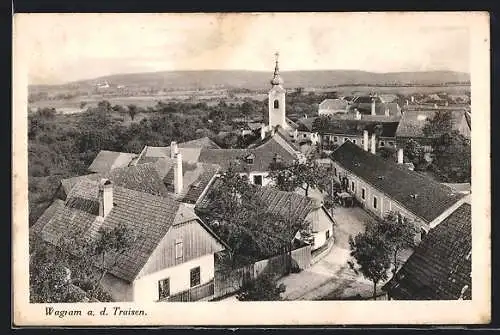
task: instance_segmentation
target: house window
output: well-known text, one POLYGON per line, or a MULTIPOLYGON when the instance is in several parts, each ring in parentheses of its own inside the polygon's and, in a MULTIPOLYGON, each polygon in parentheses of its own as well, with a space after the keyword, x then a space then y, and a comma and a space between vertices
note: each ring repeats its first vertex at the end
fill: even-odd
POLYGON ((354 191, 355 189, 355 184, 353 180, 351 183, 351 190, 354 191))
POLYGON ((178 260, 182 260, 183 256, 183 243, 182 239, 176 239, 175 242, 175 257, 176 261, 178 260))
POLYGON ((353 139, 352 141, 355 145, 356 143, 356 139, 353 139))
POLYGON ((344 138, 344 142, 348 141, 349 139, 345 137, 344 138))
POLYGON ((365 191, 366 193, 365 189, 366 188, 362 188, 361 192, 361 196, 364 201, 366 196, 365 191))
POLYGON ((306 138, 307 136, 306 132, 305 134, 304 132, 303 137, 306 138))
POLYGON ((276 98, 274 101, 274 108, 277 109, 279 108, 279 102, 276 98))
POLYGON ((393 141, 389 141, 388 143, 390 146, 394 146, 394 142, 393 141))
POLYGON ((334 176, 337 177, 337 169, 338 168, 334 167, 334 176))
POLYGON ((373 200, 373 208, 376 209, 377 209, 377 199, 374 195, 373 200))
POLYGON ((380 146, 383 147, 385 146, 385 142, 384 141, 380 141, 380 146))
POLYGON ((200 284, 200 268, 199 266, 190 270, 190 287, 192 287, 196 286, 200 284))
POLYGON ((255 175, 253 178, 255 186, 256 185, 262 185, 263 179, 262 175, 255 175))
POLYGON ((336 136, 333 137, 334 141, 334 142, 338 142, 338 137, 336 136))
POLYGON ((168 278, 158 281, 159 299, 160 300, 166 298, 170 296, 170 285, 169 278, 168 278))
POLYGON ((326 232, 326 240, 328 240, 330 236, 330 232, 328 229, 326 232))

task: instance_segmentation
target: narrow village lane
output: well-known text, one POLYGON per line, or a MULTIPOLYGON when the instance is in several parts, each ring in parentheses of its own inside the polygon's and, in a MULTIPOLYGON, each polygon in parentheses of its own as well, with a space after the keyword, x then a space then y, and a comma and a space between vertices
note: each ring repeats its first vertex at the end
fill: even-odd
POLYGON ((328 253, 320 260, 309 268, 299 273, 290 275, 281 279, 280 282, 286 285, 287 289, 283 296, 288 300, 318 300, 327 297, 330 299, 336 299, 352 297, 359 294, 364 297, 368 297, 372 294, 373 286, 371 282, 356 274, 350 269, 347 263, 349 259, 349 236, 354 235, 360 232, 364 231, 366 224, 369 224, 375 220, 362 209, 358 207, 350 208, 339 207, 334 209, 334 217, 337 223, 334 234, 335 240, 334 245, 328 253))

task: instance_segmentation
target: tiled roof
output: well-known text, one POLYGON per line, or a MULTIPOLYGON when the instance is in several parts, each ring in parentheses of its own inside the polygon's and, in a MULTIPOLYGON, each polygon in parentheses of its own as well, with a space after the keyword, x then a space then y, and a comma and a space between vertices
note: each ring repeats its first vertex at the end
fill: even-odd
POLYGON ((393 102, 398 98, 397 95, 393 94, 380 94, 379 97, 382 101, 386 103, 393 102))
POLYGON ((390 281, 385 287, 393 298, 399 300, 446 300, 471 299, 472 288, 471 283, 471 241, 472 237, 471 226, 471 204, 464 203, 442 222, 430 231, 404 265, 398 272, 395 279, 390 281))
POLYGON ((390 102, 386 103, 375 103, 375 115, 371 115, 371 104, 362 103, 358 104, 354 103, 349 107, 349 112, 353 112, 356 108, 362 114, 368 116, 385 116, 387 110, 390 117, 397 117, 401 116, 401 110, 399 106, 396 102, 390 102))
POLYGON ((349 141, 344 143, 332 153, 332 159, 374 187, 402 205, 408 210, 429 223, 449 208, 464 196, 424 175, 401 166, 391 161, 365 151, 361 148, 349 141))
POLYGON ((208 137, 205 137, 197 139, 177 144, 179 148, 209 148, 216 149, 220 148, 217 144, 208 137))
POLYGON ((319 105, 319 109, 338 110, 346 110, 347 106, 348 106, 348 102, 342 99, 324 99, 319 105))
POLYGON ((128 281, 133 281, 170 227, 175 221, 180 204, 170 197, 161 197, 116 186, 113 186, 113 201, 114 205, 110 213, 103 220, 96 215, 75 207, 70 207, 68 203, 75 203, 72 195, 85 195, 91 197, 96 194, 99 186, 97 182, 87 181, 80 181, 73 189, 64 207, 59 201, 52 213, 52 217, 48 220, 44 216, 45 226, 37 222, 42 238, 49 243, 57 243, 59 236, 69 236, 74 233, 93 238, 100 226, 112 228, 120 224, 124 225, 133 233, 134 241, 130 249, 118 258, 117 264, 110 270, 111 274, 128 281))
MULTIPOLYGON (((431 120, 437 112, 437 110, 408 110, 403 114, 398 126, 396 134, 397 137, 424 137, 423 127, 427 124, 427 120, 431 120)), ((448 110, 451 114, 452 118, 452 127, 457 130, 464 117, 465 113, 463 110, 448 110)))
MULTIPOLYGON (((220 169, 219 165, 203 163, 193 163, 183 162, 183 191, 179 199, 180 201, 194 204, 220 169)), ((165 176, 164 181, 169 192, 174 192, 174 170, 172 164, 172 167, 165 176)))
POLYGON ((312 124, 312 130, 321 134, 329 134, 333 135, 337 134, 342 135, 358 135, 362 136, 364 130, 368 130, 370 134, 374 132, 377 126, 381 126, 381 137, 395 137, 398 124, 398 122, 383 122, 375 121, 357 120, 347 119, 325 118, 326 122, 325 123, 317 122, 312 124))
POLYGON ((43 213, 38 219, 34 225, 30 227, 30 233, 33 233, 38 234, 41 230, 46 224, 54 215, 57 211, 64 207, 65 202, 63 200, 57 199, 43 212, 43 213))
POLYGON ((98 173, 75 177, 61 180, 61 184, 67 196, 77 182, 84 180, 97 181, 103 178, 110 179, 115 185, 138 191, 145 192, 155 195, 166 195, 167 191, 161 177, 157 171, 156 163, 150 163, 146 164, 139 164, 135 166, 131 166, 120 168, 116 168, 106 173, 98 173))
POLYGON ((101 173, 106 173, 114 169, 128 166, 131 161, 137 156, 137 154, 131 153, 115 152, 113 151, 101 150, 96 157, 89 167, 88 170, 92 172, 101 173))
MULTIPOLYGON (((179 143, 178 147, 179 153, 181 153, 183 160, 189 162, 194 162, 198 161, 201 152, 203 148, 199 147, 200 148, 183 147, 182 148, 179 143)), ((170 146, 166 147, 155 147, 147 146, 145 151, 143 157, 170 157, 170 146)))
POLYGON ((290 163, 298 159, 297 153, 285 139, 284 140, 278 132, 263 143, 257 147, 248 149, 203 149, 200 154, 199 159, 200 162, 220 165, 224 169, 231 167, 238 172, 246 172, 257 171, 264 172, 269 170, 269 166, 278 154, 282 161, 290 163), (251 154, 255 156, 252 164, 246 162, 244 158, 251 154))

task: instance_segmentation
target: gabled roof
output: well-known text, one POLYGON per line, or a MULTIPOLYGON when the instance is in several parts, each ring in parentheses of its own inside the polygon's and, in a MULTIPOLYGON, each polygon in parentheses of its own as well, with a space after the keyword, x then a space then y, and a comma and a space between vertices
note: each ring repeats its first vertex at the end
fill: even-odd
POLYGON ((83 180, 92 181, 98 181, 103 178, 109 179, 116 185, 129 189, 149 193, 155 195, 167 195, 167 190, 157 170, 156 165, 152 163, 146 164, 137 164, 139 165, 112 169, 106 173, 97 173, 60 180, 62 187, 66 195, 68 195, 72 189, 78 182, 83 180))
POLYGON ((261 144, 255 148, 243 149, 203 149, 200 154, 199 161, 203 163, 217 164, 224 169, 231 167, 237 172, 246 172, 257 171, 264 172, 269 170, 269 166, 274 160, 277 155, 281 158, 283 162, 292 162, 298 159, 298 154, 284 138, 277 132, 261 144), (251 164, 243 159, 251 153, 255 154, 255 158, 251 164))
POLYGON ((135 238, 131 248, 118 258, 117 264, 111 269, 110 273, 129 282, 133 281, 147 261, 149 257, 175 220, 180 205, 173 198, 156 196, 119 187, 113 185, 113 201, 114 205, 111 211, 103 220, 94 213, 92 209, 76 206, 82 197, 75 199, 75 195, 84 196, 91 200, 96 199, 99 185, 95 182, 83 180, 76 184, 63 207, 59 201, 50 219, 46 221, 43 226, 37 222, 39 232, 44 240, 50 243, 57 244, 60 237, 69 237, 74 233, 89 238, 95 238, 99 226, 113 228, 119 224, 123 224, 131 231, 135 238))
POLYGON ((89 171, 99 173, 106 173, 116 168, 126 167, 138 154, 130 153, 117 152, 105 150, 101 150, 91 164, 88 169, 89 171))
MULTIPOLYGON (((203 148, 214 149, 220 149, 220 147, 208 137, 201 138, 181 143, 178 143, 178 147, 184 161, 193 162, 199 161, 198 160, 200 153, 203 148)), ((140 159, 146 159, 149 157, 170 157, 171 153, 170 146, 155 147, 151 146, 147 146, 143 149, 143 153, 140 159)))
MULTIPOLYGON (((178 150, 181 154, 184 161, 190 162, 194 162, 198 161, 202 148, 182 147, 178 146, 178 150)), ((170 146, 166 147, 156 147, 146 146, 144 153, 141 157, 170 157, 171 149, 170 151, 170 146)))
POLYGON ((462 198, 465 196, 457 192, 448 187, 443 185, 424 175, 406 168, 402 166, 366 151, 349 141, 344 143, 332 153, 332 159, 380 191, 399 203, 412 213, 429 223, 462 198))
POLYGON ((386 114, 387 111, 390 117, 397 117, 401 116, 401 109, 399 105, 395 102, 389 102, 385 103, 379 102, 375 104, 375 115, 371 115, 371 103, 353 103, 349 108, 349 112, 352 113, 356 109, 365 116, 383 116, 387 117, 386 114))
POLYGON ((319 105, 319 109, 336 110, 346 110, 348 103, 346 100, 342 99, 324 99, 319 105))
MULTIPOLYGON (((431 120, 439 110, 408 110, 403 114, 398 126, 396 134, 397 137, 425 137, 423 130, 425 125, 427 124, 427 120, 431 120)), ((451 114, 452 120, 452 126, 454 130, 459 130, 459 126, 465 116, 465 112, 462 110, 448 110, 451 114)))
POLYGON ((383 289, 389 291, 392 298, 399 300, 444 300, 471 299, 472 288, 471 283, 471 242, 472 238, 471 225, 471 204, 464 203, 442 222, 430 231, 404 265, 398 272, 395 279, 391 280, 383 289))
POLYGON ((376 127, 380 127, 381 132, 380 137, 395 137, 398 124, 398 122, 385 122, 361 120, 345 119, 341 119, 325 117, 323 122, 312 123, 312 130, 321 134, 340 135, 355 135, 362 136, 365 129, 371 134, 375 131, 376 127))

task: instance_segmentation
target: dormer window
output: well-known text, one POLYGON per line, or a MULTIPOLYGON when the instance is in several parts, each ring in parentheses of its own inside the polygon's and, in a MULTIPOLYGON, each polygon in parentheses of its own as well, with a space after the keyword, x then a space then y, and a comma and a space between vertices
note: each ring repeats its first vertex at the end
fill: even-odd
POLYGON ((245 157, 245 162, 248 164, 252 164, 254 163, 255 155, 252 153, 245 157))

